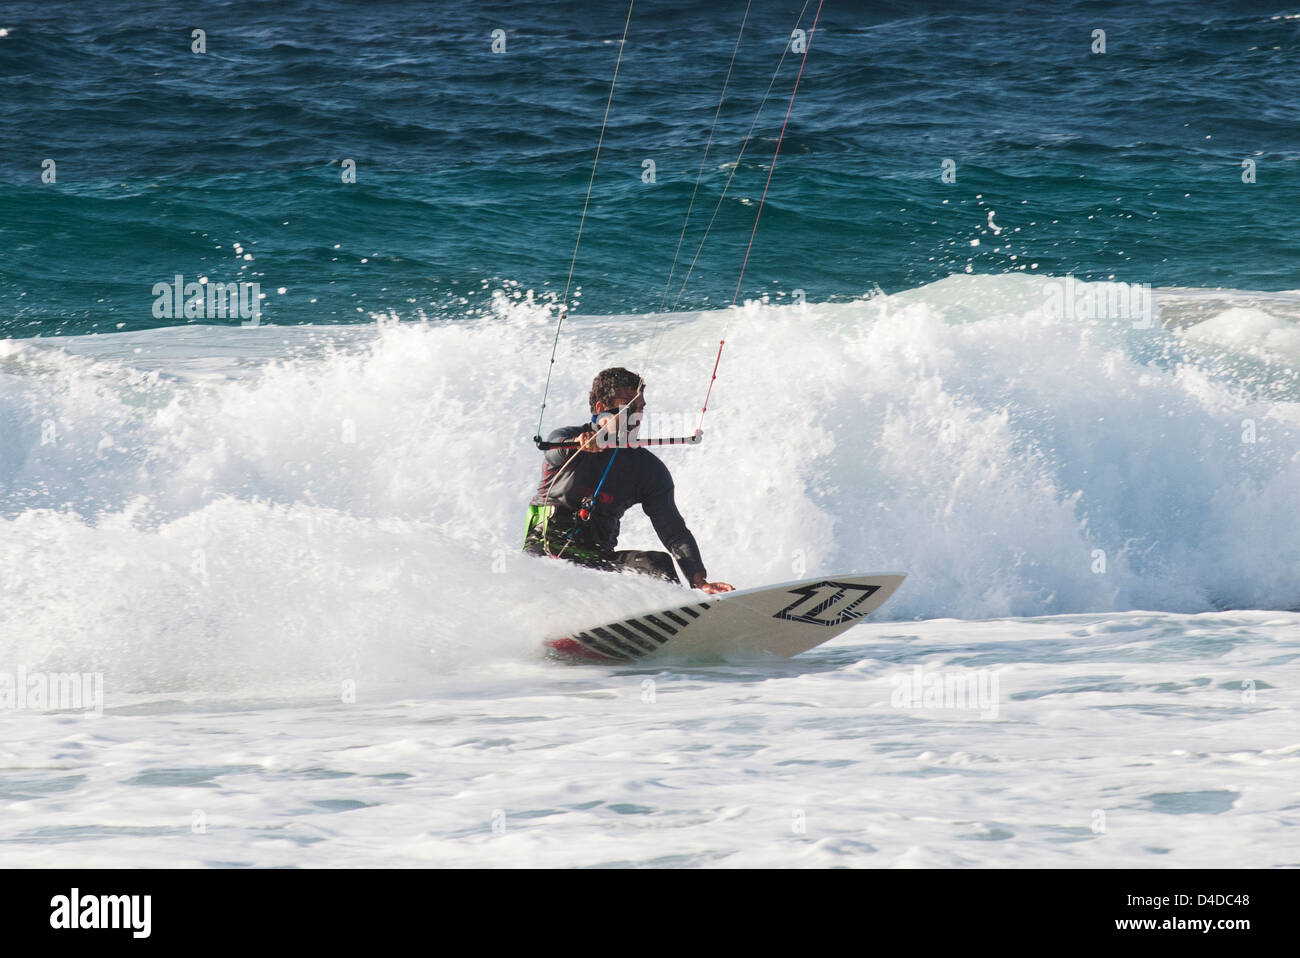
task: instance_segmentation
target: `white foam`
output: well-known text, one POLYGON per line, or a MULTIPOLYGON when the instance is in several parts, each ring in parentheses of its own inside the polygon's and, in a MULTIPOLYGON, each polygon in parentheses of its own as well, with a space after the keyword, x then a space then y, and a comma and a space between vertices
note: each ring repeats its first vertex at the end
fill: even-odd
MULTIPOLYGON (((312 649, 335 675, 350 660, 391 660, 394 674, 416 660, 441 668, 465 655, 530 654, 538 637, 572 620, 656 603, 666 588, 519 556, 525 506, 539 476, 540 456, 530 444, 554 326, 541 308, 502 300, 494 318, 349 328, 193 328, 23 343, 0 366, 3 465, 0 504, 0 651, 28 660, 130 662, 131 686, 189 687, 201 681, 176 650, 209 657, 200 673, 224 688, 241 667, 281 683, 312 649)), ((646 372, 651 411, 693 417, 704 397, 719 337, 728 338, 700 447, 659 450, 675 475, 679 501, 713 575, 743 587, 831 571, 903 568, 911 578, 883 615, 963 618, 1142 608, 1192 612, 1219 607, 1300 608, 1294 569, 1300 556, 1300 404, 1273 362, 1266 375, 1225 364, 1223 350, 1281 341, 1292 332, 1264 311, 1223 315, 1196 335, 1124 322, 1055 319, 1044 309, 1046 277, 961 276, 894 296, 838 305, 776 306, 678 316, 665 325, 646 372)), ((573 318, 561 340, 544 430, 582 420, 592 372, 610 364, 642 369, 653 318, 573 318)), ((625 547, 656 547, 650 524, 637 512, 625 521, 625 547)))
MULTIPOLYGON (((581 420, 593 370, 618 363, 648 374, 650 410, 695 416, 724 330, 728 341, 700 447, 661 450, 712 574, 745 586, 846 569, 903 568, 911 577, 876 619, 790 662, 601 669, 549 666, 536 657, 539 638, 671 600, 673 586, 523 557, 517 551, 541 456, 529 443, 554 328, 538 307, 501 305, 495 318, 348 328, 193 328, 0 346, 0 671, 103 672, 104 714, 12 709, 0 747, 0 849, 12 867, 522 865, 1213 867, 1294 865, 1296 612, 1204 612, 1214 606, 1296 607, 1299 404, 1275 337, 1287 335, 1293 302, 1230 292, 1156 294, 1167 327, 1048 316, 1044 278, 968 276, 866 302, 675 316, 651 351, 652 318, 572 318, 565 324, 545 428, 581 420), (996 671, 998 712, 897 707, 892 692, 918 668, 959 681, 996 671)), ((655 546, 645 517, 629 516, 624 545, 655 546)))

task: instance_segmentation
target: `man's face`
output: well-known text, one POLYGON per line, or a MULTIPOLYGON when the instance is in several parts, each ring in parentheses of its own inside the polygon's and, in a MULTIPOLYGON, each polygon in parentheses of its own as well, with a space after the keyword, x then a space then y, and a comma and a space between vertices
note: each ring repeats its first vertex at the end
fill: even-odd
POLYGON ((639 391, 635 389, 620 390, 615 396, 611 407, 604 408, 602 404, 598 404, 598 412, 603 411, 615 412, 626 406, 624 414, 619 417, 621 423, 617 426, 611 422, 606 422, 606 428, 611 432, 617 431, 625 422, 628 436, 635 434, 639 427, 646 404, 644 386, 639 391))

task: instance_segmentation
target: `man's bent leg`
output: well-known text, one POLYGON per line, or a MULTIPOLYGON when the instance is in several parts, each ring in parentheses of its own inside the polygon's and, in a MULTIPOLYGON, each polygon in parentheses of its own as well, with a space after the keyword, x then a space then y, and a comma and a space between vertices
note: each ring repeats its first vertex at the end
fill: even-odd
POLYGON ((681 581, 671 556, 666 552, 624 550, 613 553, 611 558, 622 568, 664 579, 680 586, 681 581))
POLYGON ((628 570, 657 577, 680 585, 681 581, 677 573, 672 557, 668 553, 626 550, 613 552, 575 547, 556 536, 557 541, 548 542, 540 530, 530 527, 523 548, 524 552, 538 556, 547 556, 564 559, 573 563, 605 571, 619 571, 628 570))

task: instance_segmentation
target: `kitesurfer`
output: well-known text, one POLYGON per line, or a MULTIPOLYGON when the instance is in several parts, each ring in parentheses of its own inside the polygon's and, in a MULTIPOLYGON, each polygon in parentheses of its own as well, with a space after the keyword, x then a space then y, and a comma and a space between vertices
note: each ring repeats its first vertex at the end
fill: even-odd
POLYGON ((675 558, 690 585, 712 595, 734 589, 729 583, 708 581, 697 544, 675 504, 673 479, 664 463, 646 448, 622 445, 635 436, 646 405, 644 380, 638 375, 618 366, 601 371, 594 379, 589 398, 591 422, 554 430, 547 440, 577 445, 547 450, 539 490, 530 503, 524 551, 536 555, 545 555, 607 570, 632 570, 681 584, 673 562, 675 558), (640 504, 668 552, 616 550, 621 518, 631 506, 640 504))

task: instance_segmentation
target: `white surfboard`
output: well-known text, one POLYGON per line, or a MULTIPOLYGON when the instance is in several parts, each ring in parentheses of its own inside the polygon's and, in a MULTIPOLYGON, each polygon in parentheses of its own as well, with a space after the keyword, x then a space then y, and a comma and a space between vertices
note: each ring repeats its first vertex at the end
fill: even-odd
POLYGON ((665 609, 647 612, 563 637, 546 639, 544 645, 552 655, 570 660, 601 662, 632 662, 661 657, 791 657, 823 643, 849 629, 884 603, 905 579, 904 573, 830 576, 707 596, 665 609))

